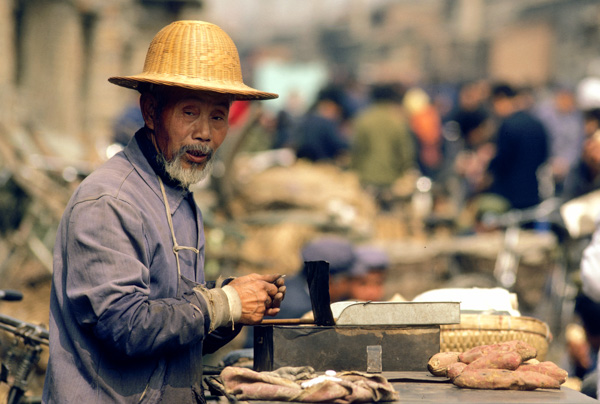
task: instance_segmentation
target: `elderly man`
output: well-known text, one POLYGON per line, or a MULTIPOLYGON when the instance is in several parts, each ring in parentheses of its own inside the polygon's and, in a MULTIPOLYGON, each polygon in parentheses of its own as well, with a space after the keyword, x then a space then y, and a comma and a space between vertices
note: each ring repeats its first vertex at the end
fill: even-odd
POLYGON ((237 50, 228 35, 215 25, 196 21, 179 21, 166 26, 154 38, 149 48, 143 73, 133 76, 109 78, 112 83, 141 92, 140 105, 145 124, 135 135, 126 148, 86 178, 75 192, 67 206, 57 234, 50 308, 50 354, 43 397, 44 403, 195 403, 204 401, 201 385, 203 354, 213 352, 236 336, 242 325, 259 323, 265 315, 276 315, 285 292, 284 280, 278 275, 249 275, 209 288, 204 279, 204 240, 202 216, 188 188, 209 173, 213 154, 227 137, 229 105, 235 100, 270 99, 278 96, 250 88, 243 83, 237 50))

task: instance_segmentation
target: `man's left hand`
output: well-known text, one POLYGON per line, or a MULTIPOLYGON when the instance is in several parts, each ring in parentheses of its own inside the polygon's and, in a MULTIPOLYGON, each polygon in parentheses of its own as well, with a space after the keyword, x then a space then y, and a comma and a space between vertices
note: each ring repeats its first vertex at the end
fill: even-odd
POLYGON ((278 274, 261 275, 257 274, 250 274, 232 280, 229 284, 237 290, 242 302, 242 323, 250 324, 260 322, 264 315, 271 316, 275 316, 280 310, 279 308, 284 297, 286 288, 284 284, 284 280, 282 276, 278 274), (257 307, 257 305, 265 305, 262 307, 257 307))

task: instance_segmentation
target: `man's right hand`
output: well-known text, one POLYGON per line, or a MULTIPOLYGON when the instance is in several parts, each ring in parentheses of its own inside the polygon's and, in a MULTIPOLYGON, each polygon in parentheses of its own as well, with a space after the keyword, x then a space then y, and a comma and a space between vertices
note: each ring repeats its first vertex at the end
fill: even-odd
POLYGON ((284 279, 278 274, 261 275, 257 274, 251 274, 236 278, 228 284, 236 290, 240 298, 242 306, 242 314, 239 323, 246 324, 255 324, 260 323, 265 315, 274 316, 279 312, 279 306, 285 295, 284 279))

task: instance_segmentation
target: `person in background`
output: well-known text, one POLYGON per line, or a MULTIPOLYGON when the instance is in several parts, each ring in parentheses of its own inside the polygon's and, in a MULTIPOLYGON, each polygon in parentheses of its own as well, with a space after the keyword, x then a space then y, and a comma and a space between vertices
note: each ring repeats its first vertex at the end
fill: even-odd
MULTIPOLYGON (((589 288, 589 284, 594 282, 593 270, 596 265, 594 261, 598 259, 597 234, 580 236, 571 248, 573 257, 583 257, 580 265, 582 280, 586 285, 582 287, 575 299, 575 312, 581 321, 581 326, 584 332, 583 336, 577 334, 567 334, 567 344, 569 353, 573 366, 574 376, 582 379, 581 392, 594 398, 598 398, 597 390, 598 372, 598 351, 600 347, 600 300, 592 298, 593 292, 589 288), (592 241, 596 247, 591 245, 592 241)), ((578 89, 578 107, 582 111, 584 119, 584 141, 578 159, 571 167, 565 179, 561 198, 566 201, 583 196, 600 188, 600 80, 589 79, 582 81, 583 86, 578 89)))
MULTIPOLYGON (((356 261, 356 255, 354 245, 348 240, 339 236, 323 236, 310 241, 302 248, 301 257, 303 262, 312 261, 325 261, 329 263, 330 280, 329 285, 330 299, 332 303, 348 299, 350 295, 350 286, 349 273, 356 261)), ((286 301, 281 305, 278 318, 300 318, 312 310, 312 308, 308 286, 306 269, 304 265, 297 274, 286 281, 286 301)))
POLYGON ((507 84, 497 84, 492 89, 491 99, 494 112, 500 120, 495 139, 496 150, 487 170, 490 185, 486 192, 507 202, 508 209, 523 209, 532 207, 542 202, 539 190, 538 171, 543 164, 547 162, 550 152, 549 137, 542 123, 529 112, 523 109, 517 91, 511 86, 507 84))
POLYGON ((584 110, 584 134, 585 136, 578 160, 571 167, 565 179, 563 188, 562 197, 566 200, 575 198, 596 190, 600 188, 600 108, 592 108, 584 110))
POLYGON ((461 151, 458 153, 454 162, 454 169, 457 174, 465 180, 465 199, 469 199, 481 192, 484 185, 484 178, 485 170, 489 163, 495 152, 495 148, 491 140, 491 128, 489 115, 483 108, 471 111, 462 111, 455 119, 458 124, 464 145, 461 151))
POLYGON ((371 104, 355 117, 353 125, 351 160, 350 165, 351 169, 357 173, 359 180, 366 191, 372 194, 383 210, 390 210, 392 206, 391 187, 397 179, 417 167, 417 161, 415 147, 406 116, 402 106, 403 91, 395 85, 389 84, 379 84, 373 86, 371 92, 371 104))
POLYGON ((462 146, 455 157, 452 168, 456 185, 450 189, 459 213, 456 220, 457 228, 460 233, 478 231, 476 213, 481 206, 480 196, 488 187, 486 172, 489 163, 495 152, 495 147, 492 138, 493 130, 489 113, 483 107, 475 110, 463 110, 454 117, 459 129, 462 146))
POLYGON ((579 345, 582 349, 579 355, 573 355, 574 359, 577 359, 574 376, 579 377, 582 381, 582 386, 581 391, 585 394, 597 398, 596 386, 598 375, 598 371, 597 367, 598 361, 598 352, 600 348, 600 309, 600 302, 592 299, 585 292, 580 291, 575 300, 575 312, 581 320, 582 327, 585 333, 585 337, 584 344, 579 345))
MULTIPOLYGON (((442 119, 446 125, 450 123, 454 124, 460 115, 466 112, 471 112, 479 110, 484 110, 489 113, 490 111, 489 101, 490 97, 490 86, 488 82, 483 80, 476 80, 463 83, 457 88, 456 100, 449 111, 442 119)), ((459 128, 453 128, 451 131, 453 132, 459 128)))
POLYGON ((322 161, 334 161, 349 150, 349 141, 340 128, 341 124, 345 117, 344 102, 344 92, 336 86, 329 86, 320 90, 315 103, 303 117, 301 117, 292 131, 291 147, 296 151, 297 158, 306 159, 313 162, 322 161))
POLYGON ((559 86, 554 90, 552 99, 548 102, 542 104, 535 109, 535 114, 544 125, 550 137, 551 149, 549 162, 555 187, 555 196, 561 196, 565 179, 570 168, 578 161, 584 138, 584 122, 583 115, 577 107, 574 90, 566 86, 559 86))
MULTIPOLYGON (((580 266, 581 289, 576 299, 576 313, 580 316, 586 335, 587 347, 592 351, 588 357, 589 361, 582 383, 581 391, 585 394, 598 399, 600 395, 600 372, 598 372, 598 357, 600 353, 600 331, 598 325, 598 315, 600 311, 600 227, 596 218, 596 227, 589 242, 583 251, 580 266)), ((578 107, 584 113, 584 126, 585 140, 579 161, 571 169, 565 181, 565 188, 563 194, 565 200, 571 199, 599 189, 600 182, 600 79, 594 63, 592 65, 593 71, 590 71, 591 75, 583 79, 577 86, 576 95, 578 107)))
POLYGON ((136 130, 144 124, 143 117, 140 110, 139 105, 135 104, 126 107, 120 116, 118 117, 113 126, 113 142, 123 147, 124 147, 128 144, 136 130))
POLYGON ((441 117, 436 107, 432 102, 428 94, 422 89, 418 87, 412 87, 404 94, 403 105, 408 113, 409 125, 416 139, 417 153, 417 160, 419 168, 422 174, 435 180, 443 164, 442 141, 442 124, 441 117))
MULTIPOLYGON (((581 273, 582 288, 581 292, 583 296, 579 298, 579 312, 584 314, 584 327, 588 335, 588 340, 592 350, 599 353, 600 345, 600 335, 597 316, 600 311, 600 228, 597 227, 590 243, 583 252, 580 269, 581 273), (586 328, 586 318, 588 323, 586 328)), ((595 398, 600 397, 600 374, 597 369, 598 354, 595 354, 595 361, 596 369, 584 378, 582 389, 585 393, 595 398)))
POLYGON ((229 108, 234 100, 262 100, 276 98, 276 94, 259 91, 243 84, 238 54, 232 39, 216 25, 200 21, 177 21, 163 28, 150 43, 143 72, 139 75, 110 77, 110 83, 140 91, 140 109, 145 123, 124 149, 84 179, 66 206, 56 237, 50 305, 49 338, 49 357, 42 401, 46 403, 205 403, 202 385, 202 356, 215 351, 238 335, 242 325, 260 323, 264 316, 276 315, 285 293, 284 280, 277 274, 261 275, 253 274, 217 282, 207 282, 204 276, 205 244, 202 215, 189 188, 210 173, 212 158, 227 136, 229 108), (194 60, 192 69, 185 63, 194 60))
MULTIPOLYGON (((439 174, 438 180, 453 182, 452 168, 457 155, 464 149, 464 132, 462 131, 458 122, 464 114, 468 114, 477 111, 482 111, 489 114, 490 109, 488 104, 489 96, 489 84, 485 81, 472 81, 461 84, 456 90, 455 100, 450 106, 446 108, 447 112, 442 115, 443 129, 442 127, 444 163, 442 171, 439 174)), ((451 188, 453 185, 446 185, 451 188)))
POLYGON ((385 277, 390 264, 388 254, 383 250, 379 248, 371 246, 358 246, 356 249, 356 262, 350 271, 350 300, 367 301, 382 301, 385 296, 385 277))

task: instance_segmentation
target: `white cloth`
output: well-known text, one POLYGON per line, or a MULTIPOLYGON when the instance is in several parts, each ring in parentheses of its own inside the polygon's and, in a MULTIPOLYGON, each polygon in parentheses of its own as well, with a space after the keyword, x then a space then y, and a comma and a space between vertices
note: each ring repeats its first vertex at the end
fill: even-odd
POLYGON ((460 302, 460 308, 461 312, 501 313, 507 313, 512 316, 519 316, 517 296, 505 289, 497 287, 498 288, 447 288, 430 290, 422 293, 414 298, 413 301, 418 302, 424 302, 447 301, 460 302))

